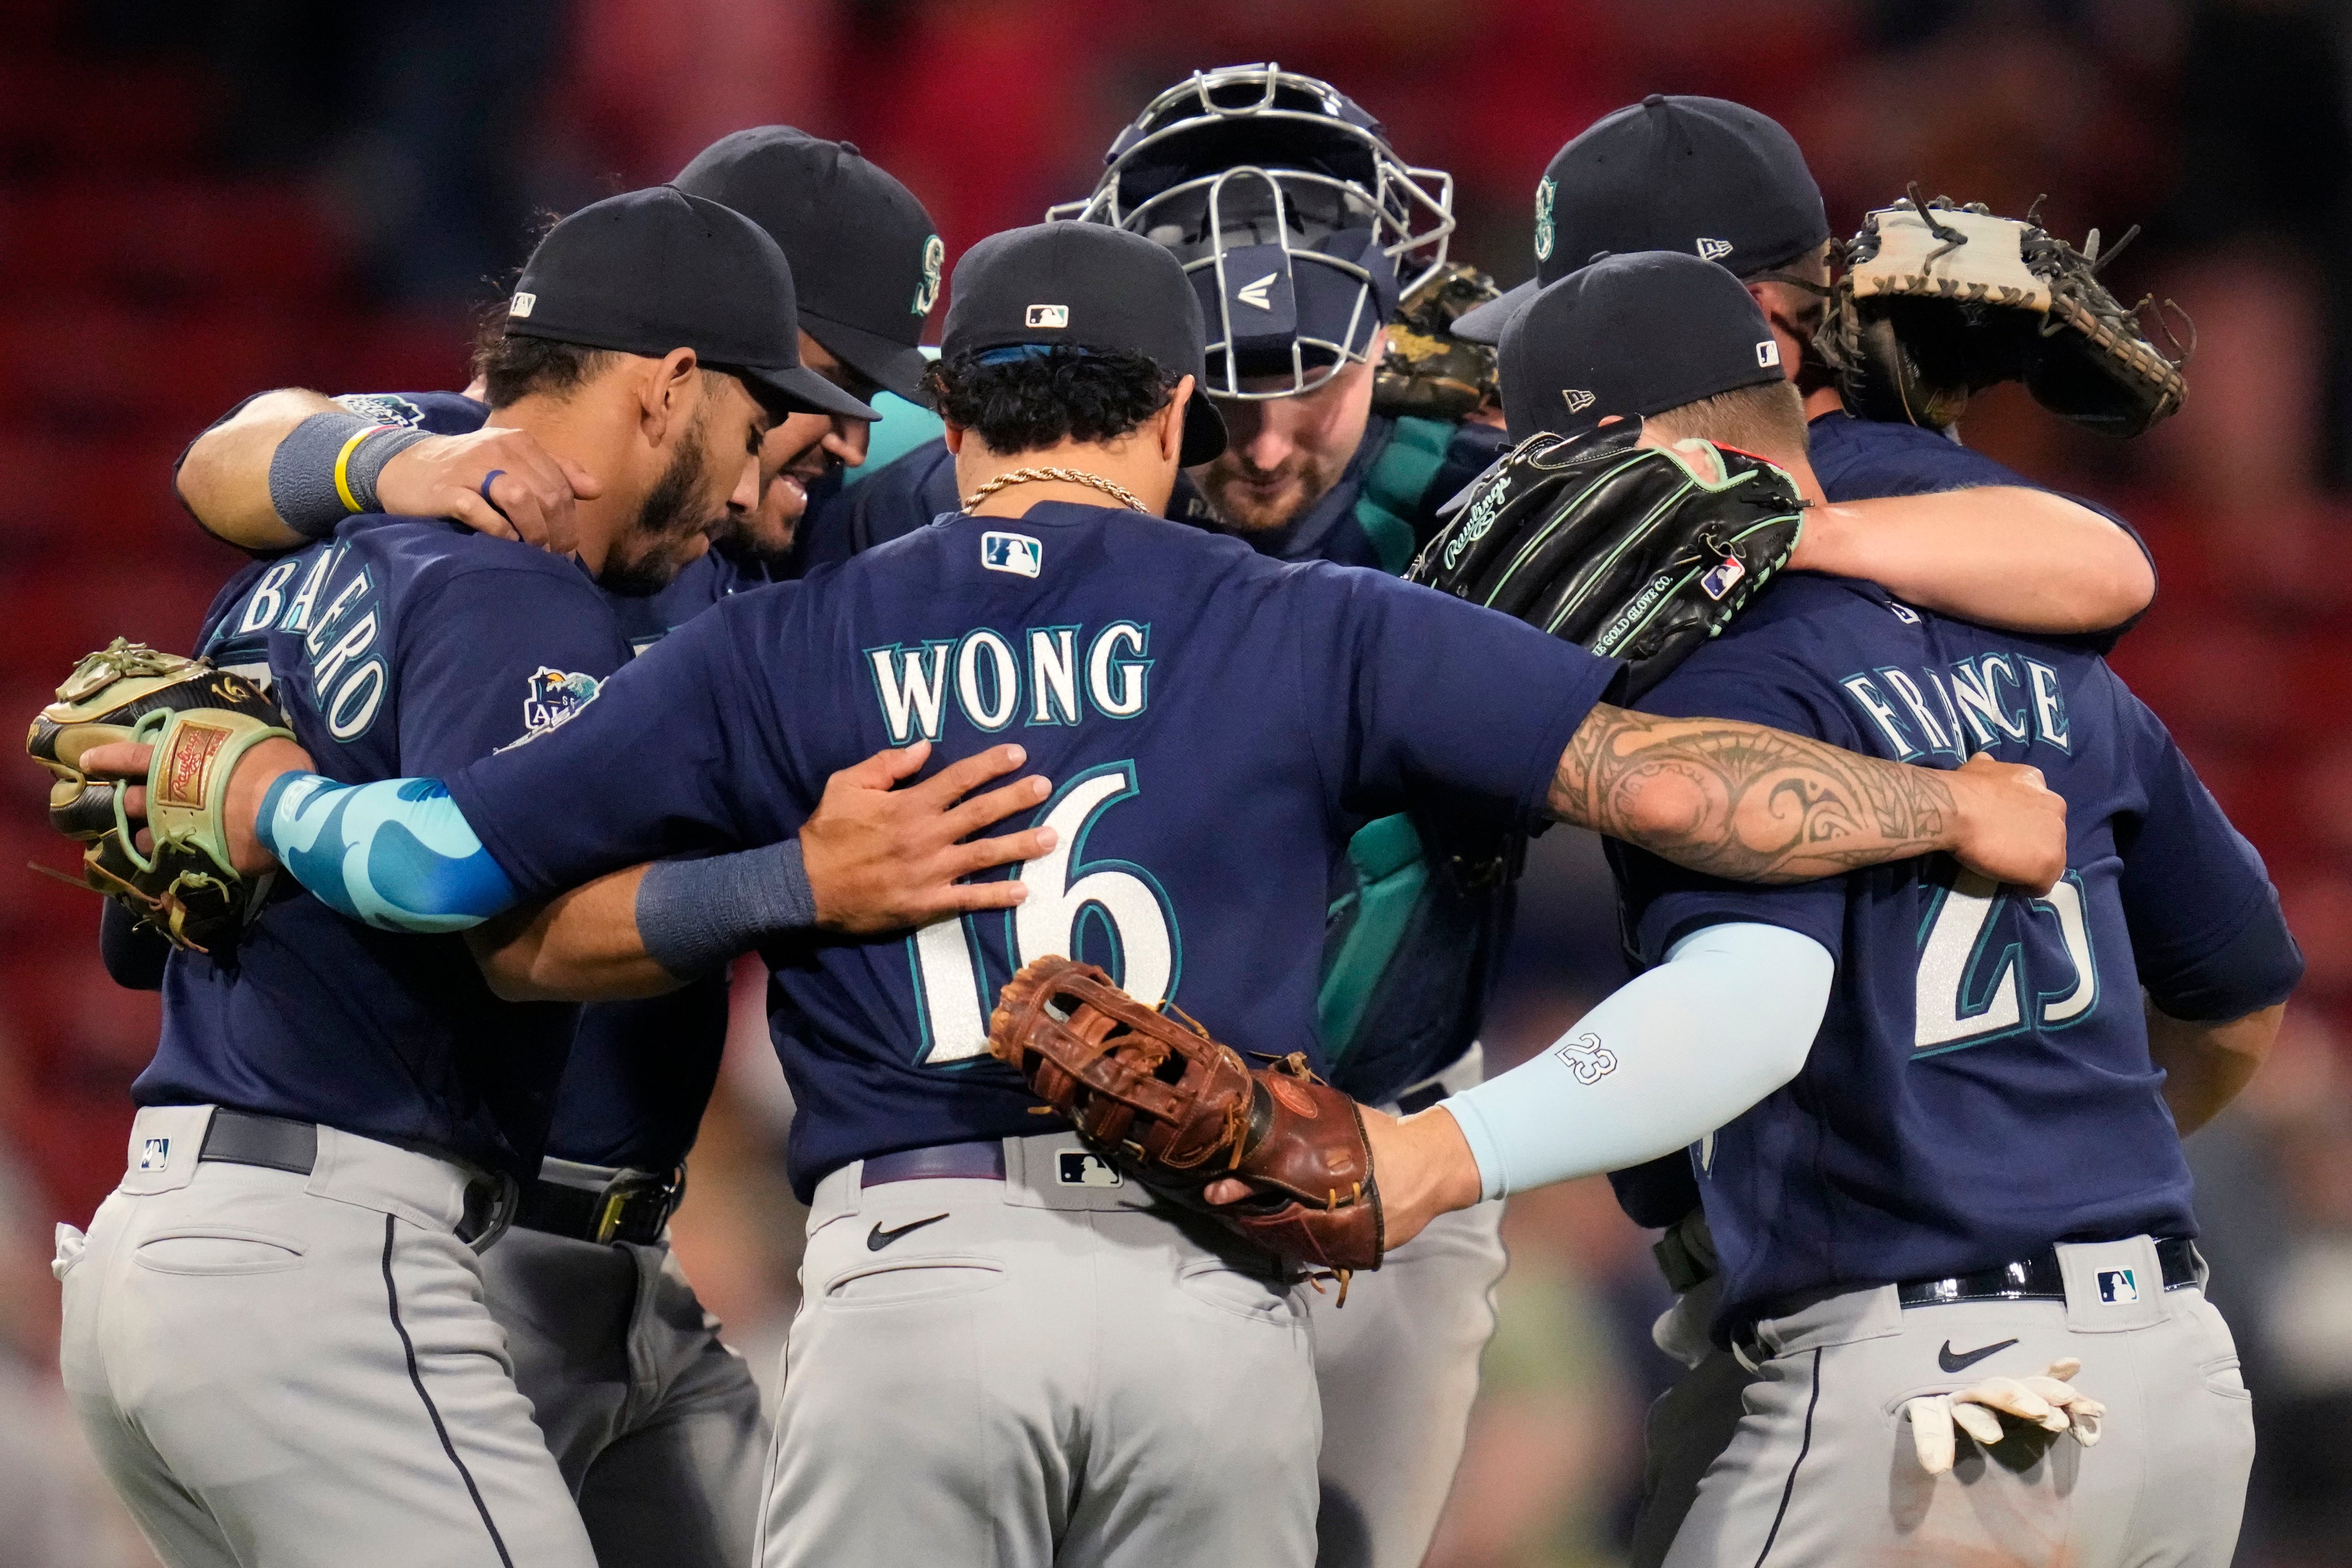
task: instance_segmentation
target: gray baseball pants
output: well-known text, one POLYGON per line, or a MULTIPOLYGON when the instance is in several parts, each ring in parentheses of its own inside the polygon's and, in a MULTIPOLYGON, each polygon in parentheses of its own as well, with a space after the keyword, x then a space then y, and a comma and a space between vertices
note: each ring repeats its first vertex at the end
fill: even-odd
MULTIPOLYGON (((1496 1201, 1440 1216, 1414 1239, 1389 1254, 1381 1269, 1354 1278, 1343 1310, 1333 1293, 1305 1295, 1315 1336, 1316 1368, 1322 1415, 1318 1568, 1418 1568, 1428 1552, 1459 1464, 1479 1384, 1480 1358, 1496 1323, 1494 1293, 1508 1261, 1499 1233, 1504 1205, 1496 1201)), ((1483 1080, 1483 1055, 1475 1045, 1439 1079, 1448 1092, 1460 1092, 1483 1080)))
POLYGON ((803 1300, 791 1330, 759 1551, 766 1568, 902 1568, 911 1563, 1082 1568, 1304 1568, 1314 1560, 1318 1415, 1308 1321, 1292 1281, 1215 1226, 1158 1205, 1134 1184, 1117 1184, 1066 1133, 1004 1140, 1004 1179, 924 1178, 865 1186, 857 1162, 826 1176, 814 1195, 803 1268, 803 1300))
POLYGON ((170 1568, 594 1568, 589 1537, 513 1374, 503 1333, 484 1305, 476 1256, 458 1237, 468 1173, 451 1163, 321 1127, 311 1173, 198 1160, 211 1106, 143 1109, 131 1131, 130 1171, 83 1236, 60 1226, 63 1382, 99 1461, 170 1568))
POLYGON ((719 1342, 718 1322, 705 1311, 667 1245, 596 1244, 518 1227, 508 1230, 479 1259, 488 1310, 506 1332, 516 1379, 579 1507, 601 1568, 745 1568, 751 1561, 768 1431, 755 1385, 741 1357, 719 1342))
MULTIPOLYGON (((1727 1446, 1707 1468, 1664 1561, 1669 1568, 1872 1568, 1995 1564, 2036 1568, 2226 1568, 2234 1550, 2253 1444, 2250 1402, 2228 1327, 2195 1286, 2165 1290, 2153 1241, 2147 1238, 2060 1247, 2066 1301, 1982 1301, 1903 1309, 1892 1286, 1842 1294, 1757 1325, 1754 1380, 1740 1385, 1718 1366, 1695 1371, 1716 1402, 1736 1394, 1741 1408, 1727 1446), (1913 1397, 1956 1391, 1989 1375, 2030 1375, 2070 1355, 2083 1362, 2075 1384, 2109 1409, 2097 1447, 2027 1433, 1986 1450, 1961 1435, 1956 1468, 1932 1478, 1918 1466, 1903 1405, 1913 1397), (2000 1347, 1953 1373, 1940 1366, 1990 1346, 2000 1347), (2137 1284, 2126 1293, 2100 1282, 2122 1269, 2137 1284)), ((1711 1413, 1686 1406, 1688 1429, 1704 1432, 1711 1413)))

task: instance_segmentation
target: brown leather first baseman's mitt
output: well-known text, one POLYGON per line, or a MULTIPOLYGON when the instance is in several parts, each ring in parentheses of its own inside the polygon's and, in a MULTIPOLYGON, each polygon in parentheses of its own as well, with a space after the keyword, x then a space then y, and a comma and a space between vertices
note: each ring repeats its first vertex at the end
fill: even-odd
POLYGON ((1297 1055, 1255 1070, 1174 1007, 1148 1007, 1120 990, 1096 966, 1052 954, 1031 963, 1005 985, 991 1021, 991 1052, 1020 1072, 1035 1094, 1071 1121, 1088 1146, 1156 1191, 1214 1215, 1242 1236, 1294 1263, 1331 1270, 1344 1286, 1352 1270, 1378 1268, 1384 1252, 1383 1217, 1360 1111, 1352 1099, 1318 1079, 1297 1055), (1255 1194, 1236 1204, 1207 1205, 1200 1194, 1209 1183, 1238 1177, 1255 1194))

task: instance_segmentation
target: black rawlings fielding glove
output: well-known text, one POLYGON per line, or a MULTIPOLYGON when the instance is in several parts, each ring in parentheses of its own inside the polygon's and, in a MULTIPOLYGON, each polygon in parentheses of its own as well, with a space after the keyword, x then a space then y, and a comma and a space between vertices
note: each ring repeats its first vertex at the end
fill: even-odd
POLYGON ((1638 447, 1641 422, 1626 420, 1579 437, 1537 435, 1521 443, 1482 478, 1469 500, 1415 560, 1409 579, 1514 616, 1555 636, 1629 664, 1626 702, 1639 699, 1706 640, 1720 632, 1788 559, 1801 535, 1802 502, 1787 473, 1747 453, 1695 440, 1666 448, 1638 447))

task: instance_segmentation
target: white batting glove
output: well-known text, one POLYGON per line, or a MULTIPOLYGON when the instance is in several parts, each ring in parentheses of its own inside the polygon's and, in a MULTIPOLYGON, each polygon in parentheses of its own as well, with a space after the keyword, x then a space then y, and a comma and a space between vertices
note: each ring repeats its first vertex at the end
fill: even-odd
POLYGON ((2067 1433, 2086 1448, 2098 1441, 2106 1406, 2077 1391, 2069 1380, 2081 1369, 2078 1358, 2055 1360, 2042 1374, 2021 1378, 1996 1376, 1950 1394, 1918 1397, 1906 1403, 1902 1414, 1911 1421, 1916 1451, 1922 1468, 1932 1476, 1950 1471, 1956 1460, 1955 1426, 1986 1447, 1997 1445, 2006 1434, 2001 1418, 2004 1415, 2053 1434, 2067 1433))

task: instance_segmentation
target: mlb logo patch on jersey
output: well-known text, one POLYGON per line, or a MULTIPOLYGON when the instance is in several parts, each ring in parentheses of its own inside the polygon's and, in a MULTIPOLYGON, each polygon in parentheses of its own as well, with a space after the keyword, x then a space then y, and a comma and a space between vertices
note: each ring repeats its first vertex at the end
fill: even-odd
POLYGON ((143 1172, 162 1171, 168 1167, 170 1142, 169 1138, 151 1138, 144 1141, 136 1168, 143 1172))
POLYGON ((1699 584, 1711 599, 1720 601, 1747 574, 1745 566, 1736 555, 1727 555, 1723 561, 1702 575, 1699 584))
POLYGON ((982 537, 982 560, 985 569, 1034 578, 1038 576, 1042 563, 1042 544, 1036 538, 1014 533, 986 531, 982 537))
POLYGON ((2139 1299, 2134 1269, 2098 1270, 2096 1278, 2100 1299, 2103 1304, 2114 1305, 2136 1303, 2139 1299))
POLYGON ((1123 1176, 1098 1155, 1081 1150, 1059 1152, 1057 1155, 1057 1175, 1059 1184, 1099 1187, 1123 1186, 1123 1176))
POLYGON ((522 714, 527 733, 536 734, 563 723, 596 696, 601 685, 595 678, 584 674, 562 672, 541 665, 527 680, 527 693, 522 714))

